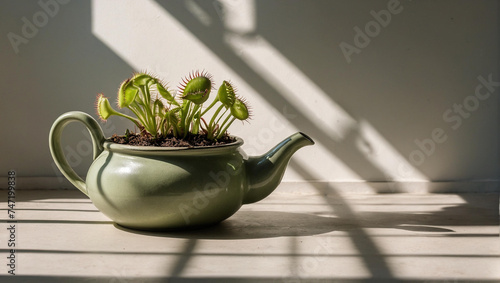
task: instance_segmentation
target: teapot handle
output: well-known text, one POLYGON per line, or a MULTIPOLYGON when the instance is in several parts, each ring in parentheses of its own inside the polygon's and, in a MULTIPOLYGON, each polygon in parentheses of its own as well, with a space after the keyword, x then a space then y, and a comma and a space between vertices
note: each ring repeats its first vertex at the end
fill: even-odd
POLYGON ((73 122, 78 121, 84 124, 88 130, 91 136, 93 145, 93 159, 96 159, 104 149, 103 145, 105 138, 102 130, 96 120, 86 113, 77 111, 64 113, 58 118, 56 120, 52 126, 49 137, 49 145, 52 156, 58 168, 63 174, 72 184, 86 195, 88 196, 86 184, 84 180, 76 174, 76 173, 68 163, 61 146, 61 138, 63 129, 70 123, 73 122))

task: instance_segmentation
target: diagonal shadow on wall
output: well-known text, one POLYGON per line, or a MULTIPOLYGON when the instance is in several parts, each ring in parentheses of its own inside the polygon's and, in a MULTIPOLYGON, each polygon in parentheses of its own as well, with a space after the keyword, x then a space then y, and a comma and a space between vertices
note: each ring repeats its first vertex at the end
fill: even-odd
MULTIPOLYGON (((356 127, 350 129, 349 133, 340 141, 335 140, 310 117, 303 115, 300 110, 290 103, 277 87, 272 85, 246 63, 225 41, 226 30, 219 18, 216 7, 216 2, 208 1, 203 1, 195 2, 207 13, 214 19, 209 27, 205 25, 193 18, 192 14, 186 7, 185 1, 156 1, 162 6, 204 44, 223 61, 227 64, 250 85, 271 105, 281 114, 285 105, 287 109, 287 113, 294 117, 290 122, 300 129, 307 129, 307 133, 311 135, 316 141, 322 144, 337 157, 364 180, 380 181, 380 179, 374 180, 374 178, 384 178, 387 174, 382 170, 374 166, 366 157, 365 153, 361 152, 356 145, 360 135, 356 127)), ((256 15, 259 15, 261 10, 267 9, 265 3, 258 2, 256 15)), ((247 34, 248 38, 256 34, 247 34)), ((297 34, 296 37, 300 38, 301 34, 297 34)), ((295 27, 288 27, 289 30, 295 27)), ((283 7, 284 11, 288 8, 283 7)), ((334 123, 336 121, 327 121, 334 123)), ((259 19, 256 20, 258 25, 259 19)))
MULTIPOLYGON (((167 12, 173 16, 214 53, 229 66, 259 93, 275 108, 281 112, 283 105, 288 106, 289 112, 299 117, 292 121, 299 128, 306 129, 316 141, 320 142, 362 178, 368 179, 372 176, 384 176, 384 172, 370 164, 363 153, 356 148, 353 141, 358 135, 355 128, 341 143, 334 140, 309 117, 302 115, 300 111, 291 104, 276 87, 270 84, 235 53, 225 42, 225 28, 220 21, 213 21, 211 26, 206 26, 195 20, 183 1, 157 1, 167 12)), ((352 239, 359 249, 363 260, 373 276, 380 276, 384 278, 393 278, 392 274, 388 265, 384 260, 375 243, 366 234, 359 233, 352 239), (374 261, 372 255, 379 255, 380 260, 374 261), (372 256, 363 257, 365 250, 372 256)), ((218 18, 217 12, 212 1, 198 1, 197 4, 214 19, 218 18)), ((314 176, 304 173, 304 168, 293 166, 306 180, 314 176)), ((343 202, 344 211, 349 207, 347 203, 343 202)), ((257 5, 257 16, 260 9, 266 9, 257 5)), ((339 197, 339 201, 343 200, 339 197)))
MULTIPOLYGON (((18 54, 6 36, 0 43, 1 55, 0 82, 4 87, 2 97, 4 101, 1 106, 2 117, 24 117, 20 119, 2 119, 3 128, 9 128, 9 135, 21 138, 21 144, 31 142, 29 146, 20 146, 20 141, 16 139, 3 139, 0 147, 9 149, 3 157, 10 162, 0 164, 3 171, 17 168, 19 176, 62 176, 57 169, 53 169, 47 161, 52 161, 48 146, 48 134, 51 126, 55 119, 64 112, 77 110, 95 114, 94 105, 96 95, 101 92, 108 96, 114 96, 118 84, 132 73, 133 68, 124 61, 92 34, 92 9, 90 1, 72 1, 65 4, 56 5, 58 1, 48 1, 52 13, 49 17, 39 3, 46 1, 2 1, 0 11, 2 22, 0 30, 3 35, 11 33, 21 36, 28 30, 30 37, 17 46, 18 54), (35 14, 39 27, 33 24, 35 14), (23 18, 30 22, 32 27, 21 20, 23 18)), ((70 146, 73 152, 71 157, 77 173, 84 176, 92 160, 91 147, 75 147, 84 137, 85 129, 71 125, 64 131, 63 144, 70 146)), ((110 122, 103 129, 114 127, 121 132, 118 123, 110 122)))

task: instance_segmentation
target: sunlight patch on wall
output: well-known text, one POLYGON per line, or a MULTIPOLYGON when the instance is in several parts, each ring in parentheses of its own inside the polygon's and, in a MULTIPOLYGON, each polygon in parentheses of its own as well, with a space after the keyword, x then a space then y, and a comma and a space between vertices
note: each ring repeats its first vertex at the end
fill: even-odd
POLYGON ((250 39, 241 37, 236 35, 227 35, 226 41, 244 61, 259 74, 270 84, 276 88, 286 99, 298 109, 334 140, 338 141, 342 139, 350 129, 356 125, 356 121, 350 116, 338 105, 334 102, 315 84, 268 42, 264 38, 257 36, 250 39))
POLYGON ((224 23, 225 28, 230 31, 241 34, 250 33, 256 31, 256 15, 255 0, 221 0, 216 2, 221 5, 218 12, 222 19, 224 23))
MULTIPOLYGON (((163 78, 177 82, 177 80, 193 70, 202 69, 206 66, 221 66, 220 62, 210 49, 206 48, 204 44, 155 1, 148 0, 140 2, 130 1, 122 1, 118 4, 114 1, 92 1, 92 33, 123 60, 136 70, 148 70, 163 78)), ((205 25, 210 25, 213 19, 193 2, 185 2, 186 9, 192 13, 194 19, 205 25)))

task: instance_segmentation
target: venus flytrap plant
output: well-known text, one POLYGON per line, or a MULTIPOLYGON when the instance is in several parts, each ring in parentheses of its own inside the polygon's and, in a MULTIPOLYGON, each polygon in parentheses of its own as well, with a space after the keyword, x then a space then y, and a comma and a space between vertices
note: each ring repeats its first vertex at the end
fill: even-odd
POLYGON ((171 135, 177 138, 185 139, 190 135, 205 134, 208 140, 217 140, 227 135, 227 129, 236 119, 244 121, 250 118, 250 113, 246 101, 236 95, 234 87, 228 81, 223 81, 213 101, 205 110, 202 105, 209 99, 212 88, 212 77, 206 72, 193 72, 187 77, 183 79, 179 89, 181 95, 177 100, 159 79, 148 73, 137 73, 131 78, 126 80, 120 85, 117 102, 119 108, 128 108, 137 118, 132 117, 114 110, 111 106, 107 98, 100 93, 97 98, 96 106, 99 117, 104 121, 113 115, 121 116, 130 120, 140 129, 141 135, 151 135, 154 139, 171 135), (207 124, 203 116, 219 103, 217 108, 207 124))
MULTIPOLYGON (((221 131, 217 137, 218 138, 222 137, 222 136, 227 130, 232 123, 237 119, 243 121, 249 119, 250 115, 246 100, 239 98, 237 98, 234 103, 230 108, 231 115, 233 116, 231 120, 227 124, 221 131)), ((228 120, 229 116, 228 118, 225 120, 228 120)))
POLYGON ((198 135, 201 116, 200 112, 203 104, 209 97, 212 86, 211 76, 206 73, 197 73, 199 72, 191 74, 188 78, 183 79, 183 83, 180 88, 180 92, 184 95, 180 98, 184 99, 181 114, 181 125, 183 132, 183 138, 185 138, 189 132, 189 128, 193 122, 192 133, 198 135))
POLYGON ((204 129, 209 139, 219 139, 225 134, 229 126, 237 119, 244 121, 250 117, 249 109, 244 100, 236 96, 236 91, 232 84, 227 81, 224 81, 219 88, 217 96, 212 103, 202 114, 204 114, 219 102, 222 104, 217 109, 208 124, 203 119, 204 125, 204 129), (222 124, 219 125, 220 120, 225 117, 222 124))
POLYGON ((158 79, 146 73, 138 73, 131 78, 123 82, 120 87, 118 93, 118 105, 120 108, 127 107, 135 114, 145 130, 156 138, 161 131, 159 125, 161 125, 161 113, 164 107, 162 102, 157 98, 153 99, 151 95, 151 91, 153 87, 156 87, 158 91, 164 98, 174 100, 166 89, 158 79))
POLYGON ((103 94, 99 94, 96 101, 96 106, 99 117, 102 121, 106 121, 111 115, 115 115, 123 117, 129 119, 141 129, 144 127, 139 123, 141 122, 136 119, 125 114, 115 111, 111 106, 108 99, 103 94))

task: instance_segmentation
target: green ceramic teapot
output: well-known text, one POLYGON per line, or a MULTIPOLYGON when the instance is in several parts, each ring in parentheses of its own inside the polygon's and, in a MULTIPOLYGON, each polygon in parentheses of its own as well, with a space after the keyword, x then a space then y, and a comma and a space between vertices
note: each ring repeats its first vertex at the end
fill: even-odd
POLYGON ((178 148, 122 145, 106 141, 102 130, 94 118, 84 112, 69 112, 60 116, 54 123, 50 132, 49 143, 52 156, 57 166, 68 180, 88 197, 99 210, 118 224, 128 228, 144 230, 170 230, 205 226, 215 224, 233 215, 242 205, 259 201, 269 195, 280 183, 289 160, 294 153, 301 147, 314 144, 313 140, 303 133, 295 133, 261 156, 249 157, 240 149, 244 141, 238 137, 236 142, 220 146, 183 148, 178 148), (77 120, 84 124, 91 134, 93 145, 93 162, 90 167, 85 181, 77 175, 66 160, 60 142, 62 132, 66 125, 77 120))

